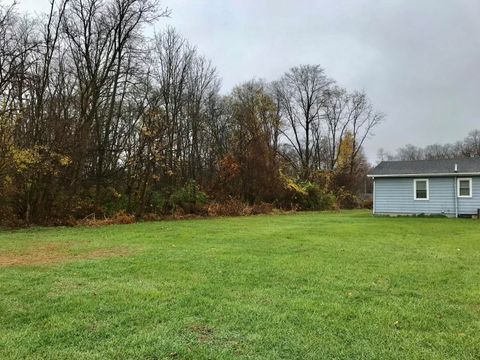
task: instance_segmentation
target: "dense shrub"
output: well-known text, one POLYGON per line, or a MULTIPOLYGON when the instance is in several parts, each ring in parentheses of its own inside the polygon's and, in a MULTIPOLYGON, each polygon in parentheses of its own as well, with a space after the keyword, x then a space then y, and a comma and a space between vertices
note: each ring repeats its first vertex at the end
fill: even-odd
POLYGON ((207 202, 207 195, 205 192, 201 191, 199 185, 194 181, 189 181, 181 188, 175 191, 170 197, 169 201, 172 208, 174 212, 182 211, 186 213, 193 213, 202 212, 203 208, 207 202))
POLYGON ((135 216, 129 214, 124 211, 122 211, 115 214, 111 217, 100 218, 96 218, 94 214, 90 216, 77 223, 80 225, 95 227, 100 226, 118 224, 133 224, 136 220, 135 216))
POLYGON ((372 209, 373 207, 373 199, 371 198, 367 198, 369 199, 364 199, 363 204, 363 208, 368 209, 372 209))
MULTIPOLYGON (((104 204, 101 208, 101 212, 108 216, 112 216, 120 212, 127 210, 128 204, 127 197, 123 194, 121 194, 118 190, 113 187, 107 187, 103 189, 102 194, 103 204, 104 204)), ((94 200, 94 196, 92 196, 92 203, 94 200)))
POLYGON ((144 221, 156 221, 161 220, 161 216, 155 213, 149 213, 145 214, 140 218, 144 221))
POLYGON ((334 206, 335 202, 335 196, 332 194, 324 192, 318 185, 309 182, 305 184, 304 189, 306 191, 306 195, 303 199, 303 209, 310 210, 326 210, 330 209, 334 206))
POLYGON ((24 220, 17 217, 15 213, 10 209, 7 207, 0 207, 0 228, 2 227, 9 228, 13 228, 22 227, 26 225, 24 220))
POLYGON ((335 204, 335 196, 332 194, 324 190, 320 185, 307 181, 302 181, 296 180, 283 176, 284 186, 284 193, 283 197, 279 203, 280 207, 285 207, 296 210, 328 210, 334 208, 335 204))
POLYGON ((165 194, 159 191, 153 191, 150 197, 149 208, 149 213, 154 214, 160 214, 164 213, 166 208, 168 204, 168 202, 167 198, 165 194))
POLYGON ((338 207, 342 209, 352 209, 362 207, 363 203, 359 197, 348 191, 343 188, 341 188, 337 190, 337 197, 336 195, 337 203, 338 207))
POLYGON ((274 209, 273 204, 262 202, 261 203, 255 204, 252 207, 252 215, 263 214, 268 214, 272 213, 274 209))
POLYGON ((260 203, 252 205, 242 201, 235 199, 229 199, 223 202, 216 202, 210 203, 207 207, 207 212, 209 216, 244 216, 262 214, 270 214, 273 210, 273 205, 266 203, 260 203))
POLYGON ((207 207, 207 212, 209 216, 238 216, 243 215, 244 210, 246 206, 246 204, 238 200, 231 199, 221 202, 214 202, 210 203, 207 207))

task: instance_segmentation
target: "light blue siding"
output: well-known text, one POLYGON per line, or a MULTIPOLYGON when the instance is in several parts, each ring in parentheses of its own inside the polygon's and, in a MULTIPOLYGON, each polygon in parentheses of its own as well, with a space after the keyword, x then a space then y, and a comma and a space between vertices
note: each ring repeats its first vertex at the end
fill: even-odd
POLYGON ((480 208, 480 177, 472 177, 472 198, 457 198, 455 182, 455 177, 433 177, 429 178, 429 200, 414 200, 414 178, 375 178, 375 191, 374 208, 376 214, 443 214, 455 216, 455 201, 458 201, 458 214, 476 214, 478 208, 480 208))
POLYGON ((460 214, 476 214, 478 209, 480 208, 480 177, 472 177, 472 198, 458 198, 458 205, 460 214))

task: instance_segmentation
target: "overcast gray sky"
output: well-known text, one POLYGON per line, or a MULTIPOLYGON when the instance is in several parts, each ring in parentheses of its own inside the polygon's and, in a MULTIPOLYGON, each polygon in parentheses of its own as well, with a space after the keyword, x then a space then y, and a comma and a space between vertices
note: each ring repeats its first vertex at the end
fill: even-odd
MULTIPOLYGON (((432 143, 452 142, 463 138, 469 130, 480 127, 480 0, 241 0, 166 0, 162 3, 172 10, 171 19, 162 19, 155 27, 159 30, 168 24, 176 28, 207 57, 214 63, 223 79, 223 92, 227 92, 235 85, 253 78, 276 79, 290 67, 301 64, 319 64, 326 69, 327 74, 349 90, 364 89, 377 109, 387 114, 386 121, 375 130, 375 136, 366 143, 367 156, 374 162, 379 147, 391 151, 407 143, 423 146, 432 143)), ((20 0, 22 8, 33 12, 45 9, 49 0, 20 0)))

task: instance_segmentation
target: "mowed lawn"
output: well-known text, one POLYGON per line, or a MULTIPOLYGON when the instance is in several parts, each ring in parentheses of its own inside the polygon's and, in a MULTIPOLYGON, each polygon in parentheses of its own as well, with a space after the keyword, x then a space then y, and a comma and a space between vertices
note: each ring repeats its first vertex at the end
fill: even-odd
POLYGON ((480 221, 434 218, 375 218, 363 211, 337 213, 319 213, 146 223, 95 228, 47 228, 0 232, 0 359, 334 359, 480 359, 480 221))

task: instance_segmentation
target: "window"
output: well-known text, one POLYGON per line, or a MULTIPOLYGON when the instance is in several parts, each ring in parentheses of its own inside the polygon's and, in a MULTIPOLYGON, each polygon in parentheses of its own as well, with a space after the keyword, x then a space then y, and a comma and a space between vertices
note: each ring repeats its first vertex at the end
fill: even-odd
POLYGON ((472 179, 470 178, 458 178, 457 181, 457 192, 458 192, 457 196, 463 198, 468 198, 472 197, 472 179))
POLYGON ((429 183, 428 179, 415 179, 414 182, 414 199, 417 200, 428 200, 429 198, 429 183))

